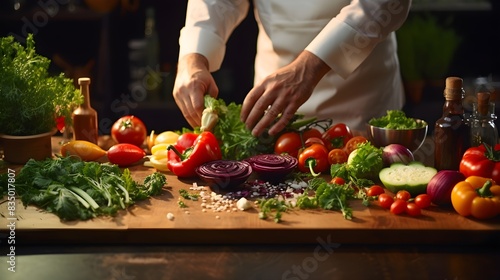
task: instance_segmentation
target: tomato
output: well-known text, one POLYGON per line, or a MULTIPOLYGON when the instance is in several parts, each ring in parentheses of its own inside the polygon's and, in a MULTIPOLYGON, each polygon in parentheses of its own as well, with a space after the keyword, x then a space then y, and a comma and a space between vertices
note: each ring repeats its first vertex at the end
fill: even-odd
POLYGON ((416 205, 420 207, 422 209, 428 208, 431 204, 431 197, 427 194, 421 194, 416 196, 414 201, 416 205))
POLYGON ((405 201, 409 201, 411 199, 411 195, 410 192, 409 192, 405 190, 401 190, 396 193, 396 199, 400 199, 405 201))
POLYGON ((421 209, 416 203, 410 202, 411 203, 407 203, 405 212, 410 216, 420 216, 421 214, 421 209))
POLYGON ((143 150, 135 145, 128 143, 120 143, 112 146, 107 152, 107 156, 110 162, 110 163, 119 165, 120 166, 128 166, 133 164, 137 162, 143 158, 146 154, 143 150))
POLYGON ((303 147, 301 137, 298 133, 294 132, 286 132, 281 135, 278 138, 275 143, 274 152, 277 154, 287 154, 298 158, 298 154, 299 150, 303 147))
POLYGON ((338 177, 333 177, 331 181, 329 182, 333 184, 341 185, 345 184, 345 180, 341 177, 336 176, 338 177))
POLYGON ((385 192, 384 188, 379 185, 372 185, 372 186, 368 188, 367 193, 368 196, 375 196, 380 195, 384 193, 386 193, 385 192))
POLYGON ((342 149, 335 148, 331 150, 330 150, 328 154, 328 160, 330 165, 335 164, 339 164, 347 162, 348 158, 348 156, 346 152, 342 149))
POLYGON ((369 141, 368 140, 366 137, 362 136, 355 136, 350 139, 347 142, 344 147, 344 149, 348 155, 354 150, 358 147, 358 145, 369 141))
POLYGON ((317 138, 321 139, 321 142, 323 142, 322 138, 322 134, 318 129, 314 128, 310 128, 302 132, 302 138, 304 142, 308 140, 310 138, 317 138))
POLYGON ((397 199, 391 204, 390 208, 390 212, 396 215, 402 214, 402 213, 406 212, 407 206, 407 201, 399 199, 397 199))
POLYGON ((379 195, 378 198, 379 205, 383 208, 388 209, 390 208, 394 201, 393 197, 388 194, 384 193, 383 193, 379 195))
POLYGON ((305 145, 305 147, 307 147, 315 143, 318 144, 324 145, 324 143, 321 138, 315 137, 311 137, 307 139, 306 139, 304 143, 305 145))
POLYGON ((111 129, 111 135, 113 140, 118 143, 128 143, 140 147, 145 141, 147 137, 147 130, 145 124, 138 118, 134 116, 124 116, 117 120, 113 125, 111 129))
POLYGON ((339 123, 332 126, 327 130, 323 133, 322 138, 328 150, 331 150, 335 148, 343 148, 352 137, 353 139, 353 135, 350 129, 345 123, 339 123))
POLYGON ((490 146, 491 150, 489 150, 483 145, 478 146, 467 149, 462 157, 459 168, 459 171, 465 175, 465 177, 474 176, 479 176, 493 179, 496 182, 500 182, 500 144, 496 144, 495 147, 491 147, 490 146))
POLYGON ((327 171, 330 166, 328 162, 328 150, 323 145, 319 144, 313 144, 310 146, 305 148, 300 154, 298 158, 298 167, 301 172, 311 172, 312 175, 317 176, 321 173, 327 171))

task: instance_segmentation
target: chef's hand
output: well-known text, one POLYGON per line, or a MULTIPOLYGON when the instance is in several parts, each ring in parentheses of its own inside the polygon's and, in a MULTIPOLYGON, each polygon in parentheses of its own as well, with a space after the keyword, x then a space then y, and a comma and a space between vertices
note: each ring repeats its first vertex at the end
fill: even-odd
POLYGON ((193 128, 201 125, 201 119, 204 108, 204 95, 208 94, 216 98, 218 94, 218 88, 213 77, 208 69, 208 61, 203 55, 197 54, 189 54, 184 56, 179 60, 178 65, 177 73, 173 89, 173 95, 176 103, 187 121, 193 128))
POLYGON ((307 51, 303 51, 293 62, 265 78, 262 82, 254 87, 247 95, 242 106, 241 119, 252 132, 253 136, 258 136, 281 114, 279 121, 274 124, 267 132, 271 135, 275 135, 285 128, 297 111, 300 106, 308 100, 319 81, 330 69, 328 65, 315 55, 307 51))

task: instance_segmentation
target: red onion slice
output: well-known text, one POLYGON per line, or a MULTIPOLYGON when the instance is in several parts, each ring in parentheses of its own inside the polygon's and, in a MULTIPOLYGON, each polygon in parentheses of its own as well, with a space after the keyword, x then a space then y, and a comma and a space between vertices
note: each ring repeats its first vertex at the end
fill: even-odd
POLYGON ((244 161, 228 160, 217 160, 215 161, 211 161, 203 164, 196 169, 196 172, 199 177, 208 183, 212 184, 223 189, 225 189, 237 186, 245 182, 252 173, 252 168, 250 164, 244 161))

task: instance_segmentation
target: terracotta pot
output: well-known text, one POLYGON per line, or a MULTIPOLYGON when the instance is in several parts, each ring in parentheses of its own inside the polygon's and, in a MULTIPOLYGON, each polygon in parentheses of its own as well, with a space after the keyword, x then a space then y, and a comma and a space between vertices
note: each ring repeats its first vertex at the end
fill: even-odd
POLYGON ((35 135, 23 136, 1 135, 3 146, 4 161, 15 164, 25 164, 30 159, 41 160, 52 157, 51 137, 57 132, 57 128, 52 131, 35 135))
POLYGON ((423 80, 420 80, 416 81, 405 81, 404 83, 404 87, 405 93, 407 100, 414 104, 418 104, 421 102, 423 94, 423 90, 425 85, 425 81, 423 80))

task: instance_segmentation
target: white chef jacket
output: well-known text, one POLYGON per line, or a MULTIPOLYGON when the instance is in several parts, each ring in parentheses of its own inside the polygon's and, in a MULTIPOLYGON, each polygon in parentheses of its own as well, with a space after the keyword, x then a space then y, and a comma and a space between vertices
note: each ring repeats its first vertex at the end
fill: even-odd
MULTIPOLYGON (((328 72, 319 82, 310 98, 297 111, 307 117, 315 116, 319 119, 331 118, 334 123, 344 122, 354 130, 365 131, 365 124, 370 118, 385 115, 388 109, 401 109, 404 102, 404 94, 399 69, 396 40, 394 32, 402 25, 407 16, 412 0, 360 0, 356 1, 338 0, 254 0, 254 11, 259 30, 255 63, 255 84, 279 68, 288 64, 303 50, 307 50, 319 57, 334 70, 328 72)), ((180 48, 179 58, 189 53, 200 53, 208 59, 210 71, 215 71, 220 68, 225 54, 225 45, 231 33, 246 16, 250 6, 248 0, 189 0, 186 21, 179 38, 180 48)))

